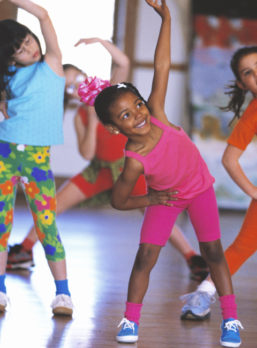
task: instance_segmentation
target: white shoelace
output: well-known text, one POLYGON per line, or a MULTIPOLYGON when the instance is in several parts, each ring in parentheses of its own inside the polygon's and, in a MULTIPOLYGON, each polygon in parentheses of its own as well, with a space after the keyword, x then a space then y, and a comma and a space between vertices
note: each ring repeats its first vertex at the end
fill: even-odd
POLYGON ((128 319, 124 318, 123 318, 119 324, 118 327, 120 327, 123 323, 124 325, 124 329, 132 329, 134 332, 134 323, 129 321, 128 319))
POLYGON ((232 321, 227 322, 225 323, 225 327, 228 331, 229 330, 236 332, 238 328, 238 327, 242 329, 244 329, 240 321, 238 320, 234 320, 232 321))
POLYGON ((51 307, 54 308, 60 306, 62 306, 73 309, 73 307, 74 307, 70 296, 64 294, 60 294, 56 296, 52 302, 51 307))

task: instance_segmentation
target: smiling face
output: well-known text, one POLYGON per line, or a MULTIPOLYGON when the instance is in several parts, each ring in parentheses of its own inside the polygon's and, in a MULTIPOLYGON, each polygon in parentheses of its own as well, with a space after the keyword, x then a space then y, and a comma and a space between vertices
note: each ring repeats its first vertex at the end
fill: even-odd
POLYGON ((15 65, 20 66, 28 66, 33 64, 36 62, 40 61, 41 57, 41 50, 39 45, 35 38, 31 34, 27 34, 25 38, 22 42, 20 46, 15 52, 12 57, 12 60, 15 65))
POLYGON ((245 90, 249 90, 256 98, 257 96, 257 53, 252 53, 247 55, 246 55, 240 59, 238 66, 238 71, 240 79, 241 80, 236 82, 240 88, 245 90))
POLYGON ((111 127, 114 132, 119 131, 128 137, 142 135, 146 135, 150 130, 150 114, 149 110, 142 99, 138 97, 138 96, 131 92, 126 92, 121 94, 118 99, 113 102, 109 108, 109 112, 111 116, 112 123, 109 128, 111 127))

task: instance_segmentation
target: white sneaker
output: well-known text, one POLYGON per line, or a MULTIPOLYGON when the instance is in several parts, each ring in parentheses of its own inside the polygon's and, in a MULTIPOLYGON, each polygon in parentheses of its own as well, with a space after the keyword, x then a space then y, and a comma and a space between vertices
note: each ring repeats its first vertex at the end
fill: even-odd
POLYGON ((72 302, 71 297, 65 294, 60 294, 56 296, 51 305, 53 313, 56 315, 62 315, 71 316, 73 312, 73 306, 72 302))
POLYGON ((1 292, 0 293, 0 312, 5 312, 5 310, 9 301, 9 299, 7 295, 5 294, 7 293, 1 292))

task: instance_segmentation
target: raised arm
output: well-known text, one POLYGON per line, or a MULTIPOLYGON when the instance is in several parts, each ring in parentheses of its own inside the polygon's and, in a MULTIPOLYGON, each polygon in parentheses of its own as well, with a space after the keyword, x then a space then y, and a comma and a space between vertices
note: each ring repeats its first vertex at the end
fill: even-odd
POLYGON ((152 112, 153 116, 160 118, 164 123, 167 119, 164 110, 165 99, 166 95, 171 61, 170 56, 170 42, 171 20, 170 13, 165 0, 161 0, 161 5, 158 5, 158 1, 145 0, 161 17, 162 21, 158 39, 155 51, 154 60, 154 75, 152 85, 152 89, 148 100, 148 104, 152 112))
POLYGON ((79 113, 76 115, 74 120, 76 133, 77 135, 78 148, 80 153, 82 157, 89 161, 93 159, 95 155, 96 150, 97 136, 97 126, 99 122, 96 114, 94 108, 89 106, 88 108, 87 106, 88 119, 88 123, 87 127, 84 125, 80 117, 79 113))
POLYGON ((225 150, 224 155, 223 153, 222 163, 228 173, 236 184, 249 196, 253 199, 257 199, 257 187, 251 183, 252 182, 248 179, 240 165, 239 160, 242 154, 243 154, 243 150, 240 149, 234 146, 229 144, 225 150))
POLYGON ((110 80, 111 84, 115 84, 119 82, 126 81, 128 78, 129 71, 130 67, 130 63, 129 59, 124 52, 122 52, 119 48, 109 41, 98 38, 84 38, 86 39, 81 39, 77 42, 75 46, 77 46, 81 44, 82 43, 86 44, 90 44, 98 42, 102 44, 107 50, 110 54, 112 58, 113 62, 113 66, 111 78, 110 80))
POLYGON ((39 21, 43 37, 45 41, 46 47, 45 60, 54 71, 59 75, 63 76, 62 61, 62 57, 57 38, 56 33, 50 18, 47 11, 42 7, 29 0, 8 0, 12 3, 30 13, 36 17, 39 21))

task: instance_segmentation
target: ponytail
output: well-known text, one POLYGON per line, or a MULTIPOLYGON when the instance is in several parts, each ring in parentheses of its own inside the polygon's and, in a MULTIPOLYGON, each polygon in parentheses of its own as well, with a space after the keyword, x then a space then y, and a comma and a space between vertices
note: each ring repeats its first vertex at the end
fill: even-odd
POLYGON ((227 106, 219 108, 224 111, 230 111, 234 112, 234 116, 232 120, 230 121, 229 125, 231 125, 236 118, 240 119, 241 109, 242 105, 244 104, 246 93, 247 92, 239 87, 238 86, 236 82, 235 83, 227 86, 227 90, 225 94, 230 96, 230 100, 227 106))

